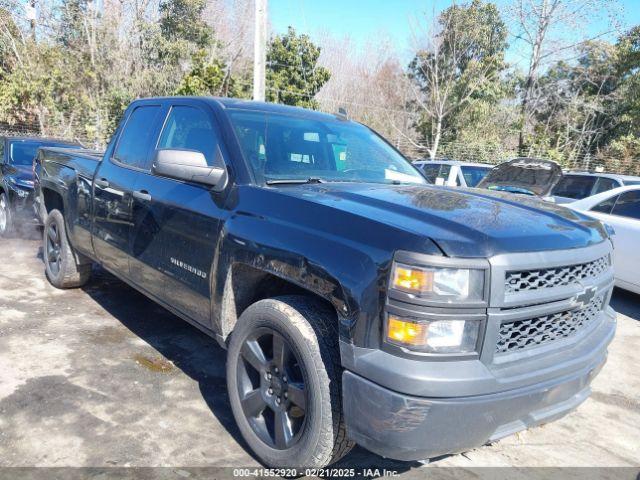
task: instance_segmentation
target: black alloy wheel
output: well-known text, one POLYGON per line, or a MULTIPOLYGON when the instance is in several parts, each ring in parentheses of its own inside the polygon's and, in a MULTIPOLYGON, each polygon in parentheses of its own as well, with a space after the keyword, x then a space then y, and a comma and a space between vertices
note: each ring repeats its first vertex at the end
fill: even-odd
POLYGON ((46 234, 46 257, 45 259, 51 272, 57 276, 60 271, 62 259, 61 240, 60 232, 56 223, 51 223, 48 227, 46 234))
POLYGON ((289 449, 299 441, 304 431, 306 421, 307 397, 304 368, 294 349, 280 333, 270 327, 260 327, 251 335, 245 339, 238 357, 238 367, 236 373, 236 382, 244 415, 255 434, 265 443, 272 448, 279 450, 289 449))

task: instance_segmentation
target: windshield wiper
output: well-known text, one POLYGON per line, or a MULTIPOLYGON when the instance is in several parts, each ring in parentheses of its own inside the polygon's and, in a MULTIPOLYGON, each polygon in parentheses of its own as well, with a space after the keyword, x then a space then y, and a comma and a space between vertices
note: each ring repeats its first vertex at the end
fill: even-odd
POLYGON ((309 178, 287 179, 278 179, 266 180, 266 185, 290 184, 312 184, 325 183, 325 180, 317 177, 307 177, 309 178))

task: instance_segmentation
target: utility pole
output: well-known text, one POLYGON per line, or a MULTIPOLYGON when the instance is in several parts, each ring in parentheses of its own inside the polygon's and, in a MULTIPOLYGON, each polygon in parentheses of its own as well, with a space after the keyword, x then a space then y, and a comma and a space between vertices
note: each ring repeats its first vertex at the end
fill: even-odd
POLYGON ((257 101, 265 101, 266 52, 266 48, 267 6, 267 0, 255 0, 254 37, 254 60, 253 83, 253 99, 257 101))
POLYGON ((36 0, 30 0, 29 4, 26 7, 26 17, 30 23, 30 27, 31 35, 35 43, 36 40, 36 22, 37 18, 36 7, 36 0))

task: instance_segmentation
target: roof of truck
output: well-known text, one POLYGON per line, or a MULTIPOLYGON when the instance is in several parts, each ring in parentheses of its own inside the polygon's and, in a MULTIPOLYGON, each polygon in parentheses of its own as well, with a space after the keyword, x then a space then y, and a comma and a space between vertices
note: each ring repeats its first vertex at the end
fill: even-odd
POLYGON ((225 97, 199 96, 186 96, 170 97, 160 97, 142 98, 137 100, 138 102, 151 101, 155 100, 160 101, 183 100, 188 99, 199 100, 213 103, 223 109, 230 109, 283 114, 322 121, 344 121, 349 119, 337 113, 333 114, 326 113, 304 108, 272 103, 225 97))
POLYGON ((22 141, 45 142, 53 142, 63 144, 75 145, 79 145, 78 143, 67 139, 63 139, 52 137, 46 137, 35 135, 0 135, 0 138, 6 139, 10 141, 22 141))

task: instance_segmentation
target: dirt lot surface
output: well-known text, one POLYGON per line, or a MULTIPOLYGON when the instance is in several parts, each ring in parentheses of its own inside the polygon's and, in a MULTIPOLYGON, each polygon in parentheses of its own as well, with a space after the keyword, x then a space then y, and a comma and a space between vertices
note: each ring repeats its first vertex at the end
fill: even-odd
MULTIPOLYGON (((224 367, 225 353, 214 341, 116 279, 99 270, 84 289, 61 291, 50 286, 44 277, 38 239, 28 240, 0 240, 3 261, 0 265, 0 466, 171 466, 182 467, 259 465, 247 450, 235 425, 227 398, 224 367)), ((471 467, 488 466, 640 466, 640 296, 616 290, 612 304, 619 313, 617 335, 610 349, 609 361, 593 384, 593 395, 580 408, 563 419, 464 454, 433 460, 430 465, 471 467)), ((414 463, 391 462, 357 448, 342 463, 346 465, 381 467, 414 474, 425 465, 414 463)))

